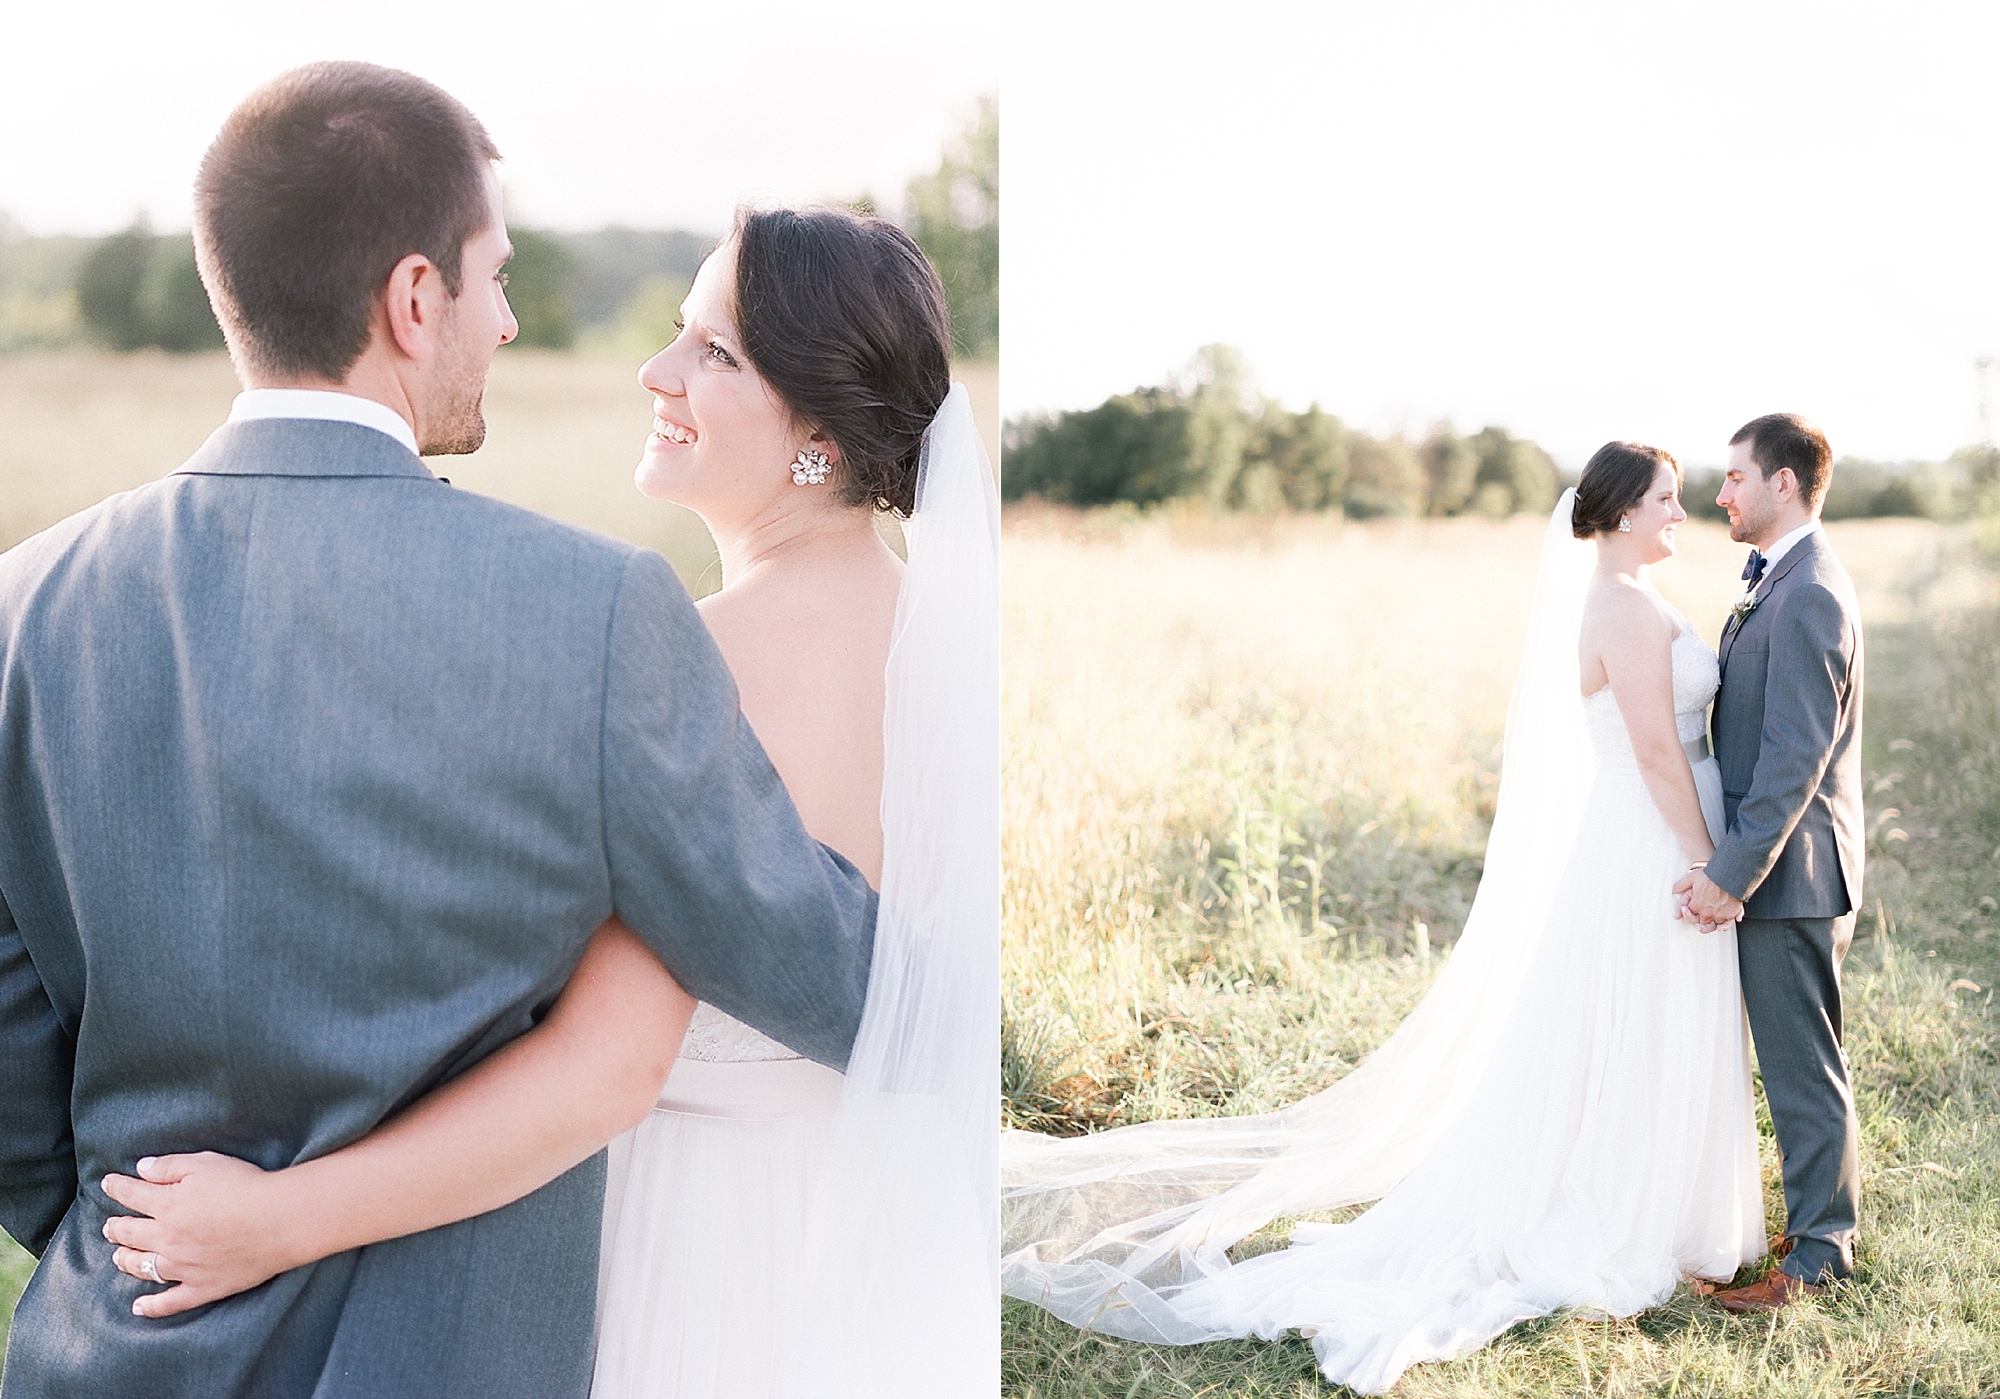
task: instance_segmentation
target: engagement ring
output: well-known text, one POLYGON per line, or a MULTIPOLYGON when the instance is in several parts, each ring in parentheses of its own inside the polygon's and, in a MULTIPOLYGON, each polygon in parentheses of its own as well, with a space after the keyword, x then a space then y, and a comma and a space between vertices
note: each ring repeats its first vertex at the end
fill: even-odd
POLYGON ((165 1285, 168 1281, 160 1274, 158 1266, 159 1255, 155 1252, 146 1253, 140 1266, 142 1272, 153 1282, 157 1284, 165 1285))

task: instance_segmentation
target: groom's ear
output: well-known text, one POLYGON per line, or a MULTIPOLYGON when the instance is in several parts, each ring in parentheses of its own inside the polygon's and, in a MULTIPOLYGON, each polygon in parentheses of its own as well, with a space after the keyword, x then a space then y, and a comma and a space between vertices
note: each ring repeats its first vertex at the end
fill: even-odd
POLYGON ((1781 467, 1771 478, 1771 484, 1774 493, 1780 502, 1789 502, 1799 495, 1799 485, 1797 475, 1788 467, 1781 467))
POLYGON ((423 253, 410 253, 398 262, 385 283, 378 305, 389 339, 405 357, 420 362, 428 361, 438 349, 441 327, 451 299, 441 270, 423 253))

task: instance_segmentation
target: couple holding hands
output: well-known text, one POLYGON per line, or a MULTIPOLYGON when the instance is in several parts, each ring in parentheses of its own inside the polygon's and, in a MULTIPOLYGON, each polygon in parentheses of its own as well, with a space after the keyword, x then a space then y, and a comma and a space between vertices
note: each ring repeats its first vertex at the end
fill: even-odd
POLYGON ((1143 1124, 1062 1142, 1013 1131, 1002 1142, 1005 1286, 1078 1325, 1157 1343, 1306 1334, 1326 1376, 1367 1394, 1386 1391, 1410 1365, 1467 1354, 1519 1321, 1570 1306, 1623 1317, 1664 1302, 1685 1279, 1731 1312, 1772 1311, 1851 1273, 1859 1196, 1858 1129, 1841 1038, 1840 965, 1854 933, 1862 879, 1862 637, 1855 591, 1816 520, 1832 467, 1826 438, 1794 414, 1756 418, 1735 433, 1719 502, 1753 555, 1717 652, 1652 587, 1649 570, 1675 554, 1683 473, 1666 451, 1623 441, 1601 447, 1549 519, 1521 668, 1508 714, 1499 797, 1478 893, 1441 977, 1388 1041, 1333 1087, 1273 1115, 1143 1124), (1745 1013, 1783 1159, 1787 1225, 1767 1245, 1783 1262, 1748 1286, 1714 1290, 1767 1252, 1745 1013), (1293 1227, 1290 1248, 1242 1259, 1227 1250, 1274 1219, 1374 1202, 1358 1219, 1293 1227))

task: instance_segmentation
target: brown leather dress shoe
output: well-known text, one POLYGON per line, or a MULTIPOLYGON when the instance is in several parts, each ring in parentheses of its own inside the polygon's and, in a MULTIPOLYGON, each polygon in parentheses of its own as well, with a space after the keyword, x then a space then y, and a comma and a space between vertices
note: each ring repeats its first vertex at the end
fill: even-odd
POLYGON ((1802 1297, 1822 1295, 1826 1290, 1825 1286, 1806 1283, 1780 1270, 1774 1270, 1764 1278, 1750 1285, 1713 1294, 1712 1301, 1732 1313, 1765 1313, 1777 1311, 1802 1297))

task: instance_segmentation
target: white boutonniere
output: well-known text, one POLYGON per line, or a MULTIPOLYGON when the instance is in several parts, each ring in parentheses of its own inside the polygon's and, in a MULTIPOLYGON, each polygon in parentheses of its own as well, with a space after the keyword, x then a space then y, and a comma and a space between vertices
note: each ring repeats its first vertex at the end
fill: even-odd
POLYGON ((1731 610, 1731 618, 1740 625, 1757 608, 1761 600, 1753 584, 1734 603, 1731 610))

